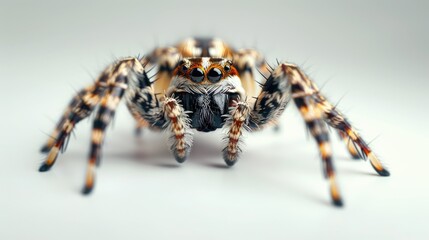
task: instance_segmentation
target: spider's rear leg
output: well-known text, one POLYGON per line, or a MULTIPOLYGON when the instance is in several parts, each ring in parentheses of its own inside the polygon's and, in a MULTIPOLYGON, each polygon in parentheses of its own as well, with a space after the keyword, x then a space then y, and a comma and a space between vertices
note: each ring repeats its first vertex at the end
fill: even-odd
POLYGON ((42 147, 40 151, 43 153, 48 153, 54 145, 57 138, 58 138, 59 134, 61 131, 64 124, 68 119, 70 114, 73 110, 75 108, 79 106, 79 104, 82 104, 82 99, 85 95, 90 94, 90 93, 93 88, 93 86, 91 86, 81 90, 78 94, 74 96, 65 110, 62 116, 58 122, 55 129, 54 130, 47 141, 42 147))
MULTIPOLYGON (((294 97, 294 101, 306 123, 307 126, 318 145, 322 160, 323 164, 324 174, 326 178, 328 178, 330 185, 330 192, 332 200, 334 205, 338 206, 342 206, 343 204, 338 187, 336 181, 333 163, 332 160, 332 153, 331 146, 329 142, 329 135, 327 127, 323 120, 321 111, 316 107, 310 96, 300 96, 298 97, 294 97)), ((292 94, 302 93, 302 88, 297 84, 292 84, 292 94)))
POLYGON ((381 176, 389 176, 390 172, 383 165, 367 144, 339 110, 326 100, 326 99, 320 92, 316 84, 307 77, 301 70, 297 68, 296 70, 300 76, 300 78, 307 87, 313 91, 312 97, 315 101, 318 108, 322 111, 324 120, 332 127, 338 130, 342 136, 346 136, 348 137, 347 141, 352 143, 353 147, 347 143, 349 151, 354 157, 357 155, 362 159, 369 158, 371 164, 377 173, 381 176), (354 148, 355 143, 356 144, 360 148, 361 152, 355 151, 358 149, 354 148))
POLYGON ((111 121, 115 111, 125 91, 128 87, 129 78, 135 78, 145 74, 143 67, 137 59, 131 58, 127 58, 109 66, 99 77, 93 86, 89 87, 86 91, 73 106, 67 118, 62 125, 57 137, 46 159, 39 169, 41 171, 48 171, 54 163, 58 155, 59 151, 63 146, 66 139, 77 123, 81 120, 89 116, 96 106, 101 102, 98 112, 94 121, 92 136, 92 141, 85 184, 83 191, 85 194, 91 192, 94 182, 95 166, 99 164, 101 147, 104 137, 105 129, 111 121))
POLYGON ((82 91, 86 93, 84 93, 82 96, 78 95, 72 100, 70 107, 66 111, 64 116, 60 120, 56 129, 53 134, 54 134, 49 141, 42 149, 43 152, 49 152, 47 158, 42 164, 39 169, 40 172, 44 172, 49 170, 53 165, 57 158, 59 151, 63 149, 66 141, 76 124, 83 119, 89 116, 95 107, 99 102, 105 91, 105 87, 103 85, 105 78, 101 77, 96 84, 82 91))
MULTIPOLYGON (((92 190, 94 185, 95 175, 95 167, 100 165, 101 146, 103 142, 106 128, 114 117, 115 111, 124 93, 128 86, 127 81, 128 69, 121 72, 120 71, 116 77, 115 82, 111 84, 108 91, 101 101, 98 111, 94 120, 91 141, 91 147, 89 157, 87 170, 85 183, 81 193, 85 194, 89 194, 92 190)), ((127 68, 131 66, 127 66, 127 68)))
POLYGON ((322 111, 316 107, 314 100, 311 96, 315 92, 303 80, 297 67, 291 64, 283 63, 278 66, 272 73, 263 87, 264 90, 256 102, 255 109, 262 120, 273 118, 279 115, 284 108, 279 102, 280 97, 279 90, 286 92, 282 94, 288 97, 292 96, 297 106, 309 129, 311 134, 317 142, 323 163, 324 175, 329 179, 331 197, 334 205, 338 206, 342 206, 342 199, 336 181, 335 173, 332 158, 332 152, 329 140, 328 130, 323 120, 322 111), (279 112, 272 111, 279 108, 279 112))
POLYGON ((261 53, 253 49, 241 49, 234 53, 233 59, 234 65, 238 72, 241 80, 241 83, 246 92, 247 96, 254 97, 258 95, 261 89, 258 84, 258 80, 261 85, 265 82, 265 79, 258 79, 254 76, 258 76, 257 70, 264 76, 269 74, 271 69, 269 67, 266 63, 264 58, 261 53))
POLYGON ((345 135, 355 144, 360 147, 361 153, 357 153, 363 158, 368 158, 372 166, 377 173, 381 176, 389 176, 390 172, 383 165, 378 158, 369 147, 368 145, 342 114, 341 112, 340 112, 319 93, 318 92, 312 97, 314 97, 318 107, 323 112, 325 121, 332 127, 342 132, 341 134, 345 135))
POLYGON ((344 132, 340 130, 337 130, 338 133, 340 137, 346 145, 347 149, 350 154, 352 158, 358 160, 362 158, 357 150, 356 146, 349 136, 344 132))

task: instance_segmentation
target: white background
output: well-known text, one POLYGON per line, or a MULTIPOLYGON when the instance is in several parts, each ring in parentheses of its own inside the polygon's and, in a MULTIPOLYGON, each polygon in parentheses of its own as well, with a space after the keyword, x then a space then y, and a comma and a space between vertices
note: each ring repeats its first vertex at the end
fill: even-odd
POLYGON ((423 1, 360 1, 346 3, 339 1, 310 2, 262 1, 257 3, 224 1, 198 2, 187 1, 165 2, 123 1, 119 3, 94 2, 22 1, 1 1, 0 20, 1 137, 0 144, 0 239, 316 239, 429 239, 427 224, 429 210, 427 140, 427 101, 429 53, 428 4, 423 1), (222 37, 237 47, 256 47, 266 53, 269 62, 274 63, 276 59, 292 61, 302 66, 323 89, 324 93, 343 110, 364 136, 392 173, 388 178, 378 177, 367 162, 352 160, 336 136, 332 134, 336 168, 346 207, 340 209, 331 207, 327 183, 323 178, 316 145, 312 139, 306 137, 305 128, 298 112, 292 103, 281 119, 281 132, 275 133, 272 129, 246 135, 244 152, 240 161, 232 168, 225 168, 221 155, 223 133, 196 134, 193 150, 187 162, 181 165, 176 163, 168 150, 164 135, 147 132, 139 139, 133 135, 134 123, 124 106, 120 106, 113 128, 109 128, 94 193, 86 198, 79 193, 83 182, 89 144, 91 121, 83 121, 78 126, 65 154, 60 155, 56 164, 47 174, 36 171, 44 157, 38 151, 74 92, 89 83, 108 64, 117 57, 148 53, 155 46, 174 43, 191 35, 222 37))

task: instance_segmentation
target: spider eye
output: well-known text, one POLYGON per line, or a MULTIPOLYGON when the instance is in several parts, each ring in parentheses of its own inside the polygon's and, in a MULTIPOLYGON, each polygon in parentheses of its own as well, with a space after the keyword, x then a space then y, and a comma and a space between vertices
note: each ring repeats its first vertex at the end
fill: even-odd
POLYGON ((230 71, 231 67, 229 65, 225 65, 224 68, 225 71, 228 72, 230 71))
POLYGON ((181 68, 183 72, 186 72, 188 69, 189 68, 185 65, 183 65, 182 68, 181 68))
POLYGON ((191 80, 198 83, 203 81, 204 77, 204 72, 199 68, 194 68, 191 72, 190 74, 191 78, 191 80))
POLYGON ((220 69, 216 68, 212 68, 208 73, 208 77, 209 81, 213 83, 217 82, 221 79, 222 75, 222 73, 220 69))

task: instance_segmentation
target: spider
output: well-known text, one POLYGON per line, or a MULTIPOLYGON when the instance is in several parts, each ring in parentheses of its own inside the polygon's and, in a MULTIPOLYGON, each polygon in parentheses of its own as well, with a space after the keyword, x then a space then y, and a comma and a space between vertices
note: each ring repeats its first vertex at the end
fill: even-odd
POLYGON ((78 122, 96 112, 92 130, 91 145, 85 183, 81 193, 90 194, 94 186, 95 170, 100 163, 100 155, 106 127, 110 124, 120 101, 125 97, 127 107, 137 123, 137 131, 143 128, 158 130, 164 130, 171 135, 169 145, 176 160, 180 163, 184 162, 188 156, 192 145, 193 130, 208 132, 221 128, 226 129, 226 145, 223 151, 223 157, 227 166, 233 166, 239 158, 243 132, 260 130, 275 123, 291 99, 298 108, 311 134, 317 143, 323 164, 324 176, 329 180, 329 189, 332 201, 335 206, 342 206, 343 202, 336 180, 328 131, 328 125, 336 130, 345 142, 350 153, 353 158, 369 159, 372 166, 380 176, 390 176, 389 172, 382 164, 367 144, 340 111, 326 100, 316 85, 297 65, 286 62, 279 63, 274 69, 264 59, 261 53, 252 49, 235 50, 221 40, 209 38, 189 38, 172 47, 158 48, 146 56, 125 58, 118 60, 106 68, 93 84, 81 90, 71 101, 46 144, 40 150, 48 155, 38 170, 42 172, 48 171, 54 164, 60 151, 64 148, 70 134, 78 122), (156 81, 147 74, 152 68, 157 68, 156 81), (257 81, 257 70, 263 81, 257 81))

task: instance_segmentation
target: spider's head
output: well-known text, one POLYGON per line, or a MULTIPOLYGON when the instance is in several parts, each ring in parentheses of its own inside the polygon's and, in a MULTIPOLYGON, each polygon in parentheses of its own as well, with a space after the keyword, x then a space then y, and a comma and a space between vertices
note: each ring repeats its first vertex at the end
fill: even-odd
POLYGON ((231 60, 224 58, 218 58, 201 57, 197 58, 185 58, 180 61, 175 70, 173 78, 166 95, 177 97, 180 101, 184 109, 189 112, 193 127, 200 131, 212 131, 222 126, 225 120, 224 115, 228 113, 230 107, 234 105, 238 100, 243 98, 245 94, 238 73, 231 60))
POLYGON ((197 84, 214 84, 228 78, 237 76, 238 74, 237 70, 233 67, 232 61, 224 58, 215 58, 202 57, 198 58, 185 58, 180 61, 174 72, 174 75, 183 77, 197 84))

